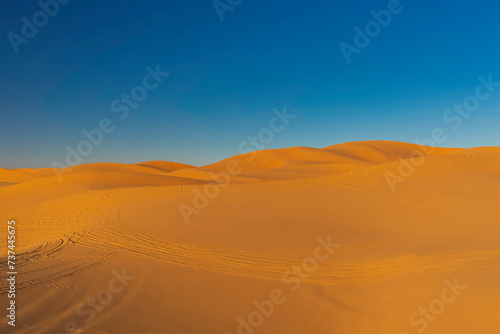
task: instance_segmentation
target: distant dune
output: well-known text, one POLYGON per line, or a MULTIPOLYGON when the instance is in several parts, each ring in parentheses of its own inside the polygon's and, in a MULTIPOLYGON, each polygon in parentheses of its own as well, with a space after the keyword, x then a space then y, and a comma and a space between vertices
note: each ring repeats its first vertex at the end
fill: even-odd
MULTIPOLYGON (((463 148, 437 148, 390 141, 366 141, 340 144, 321 148, 296 147, 261 151, 236 156, 201 167, 165 161, 152 161, 135 164, 93 163, 56 170, 51 168, 7 170, 0 167, 0 214, 2 221, 16 219, 20 279, 17 299, 23 324, 12 333, 62 333, 69 322, 77 324, 72 333, 223 333, 399 334, 422 333, 500 333, 496 314, 500 313, 500 147, 463 148), (110 288, 124 270, 123 290, 110 288), (102 290, 113 290, 111 300, 103 299, 102 290), (88 298, 96 298, 99 308, 86 305, 88 298)), ((0 287, 2 297, 8 292, 4 270, 0 287)), ((4 245, 1 249, 5 263, 7 249, 4 245)), ((1 319, 0 328, 6 325, 6 319, 1 319)))
MULTIPOLYGON (((413 151, 422 151, 421 146, 406 143, 386 141, 366 141, 340 144, 320 149, 304 147, 296 147, 283 149, 265 150, 240 155, 223 160, 219 162, 201 167, 196 167, 185 164, 163 161, 153 161, 134 164, 110 163, 95 163, 79 165, 60 170, 51 168, 10 170, 0 169, 0 181, 12 184, 22 183, 44 177, 60 175, 79 174, 79 178, 83 178, 104 173, 117 173, 115 174, 105 174, 102 182, 107 183, 107 179, 116 179, 116 174, 123 174, 124 183, 111 182, 111 186, 118 187, 125 187, 141 185, 140 179, 133 180, 129 174, 147 174, 169 176, 176 176, 172 179, 172 185, 182 184, 177 177, 183 178, 186 184, 193 184, 189 179, 204 181, 213 181, 210 172, 220 172, 227 173, 227 166, 229 162, 236 163, 242 169, 232 181, 265 181, 271 179, 293 179, 326 175, 342 172, 359 167, 385 163, 403 158, 408 158, 413 151), (85 176, 80 174, 89 174, 85 176)), ((443 155, 461 151, 464 149, 448 148, 434 148, 426 147, 426 149, 436 151, 431 155, 443 155)), ((159 178, 157 185, 162 186, 169 183, 159 178)), ((152 185, 149 179, 144 179, 144 185, 152 185)), ((84 185, 88 180, 82 180, 84 185)))

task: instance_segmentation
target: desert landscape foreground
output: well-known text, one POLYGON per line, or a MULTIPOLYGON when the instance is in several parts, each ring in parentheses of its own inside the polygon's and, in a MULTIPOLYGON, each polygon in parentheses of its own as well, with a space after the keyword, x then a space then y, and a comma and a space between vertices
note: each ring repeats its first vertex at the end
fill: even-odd
POLYGON ((3 313, 0 322, 1 333, 188 334, 255 334, 327 334, 500 333, 500 147, 458 148, 437 148, 390 141, 370 141, 339 144, 321 149, 302 147, 261 151, 240 155, 203 167, 160 161, 135 164, 92 163, 62 169, 0 169, 0 218, 3 223, 0 295, 5 302, 8 291, 7 276, 7 221, 16 221, 17 265, 16 327, 7 326, 8 319, 3 313))

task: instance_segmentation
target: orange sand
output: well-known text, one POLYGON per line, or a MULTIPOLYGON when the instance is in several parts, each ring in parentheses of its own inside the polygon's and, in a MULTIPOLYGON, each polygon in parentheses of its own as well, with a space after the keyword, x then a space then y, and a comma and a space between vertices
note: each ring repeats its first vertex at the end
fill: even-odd
MULTIPOLYGON (((159 161, 134 164, 103 163, 79 165, 58 172, 50 168, 9 170, 0 168, 0 217, 5 234, 8 219, 16 219, 18 243, 17 327, 6 326, 5 307, 0 319, 0 333, 116 333, 121 334, 284 333, 327 334, 500 333, 500 291, 500 147, 464 149, 433 148, 388 141, 343 143, 321 149, 298 147, 244 154, 202 167, 159 161), (314 268, 304 267, 319 251, 323 257, 314 268), (319 246, 329 238, 335 245, 333 252, 319 246), (416 159, 414 153, 423 151, 427 157, 416 159), (449 286, 456 283, 463 288, 455 291, 449 286), (128 279, 117 279, 123 272, 128 279)), ((2 266, 0 289, 1 299, 6 301, 6 269, 2 266)), ((6 259, 5 235, 1 238, 2 264, 6 259)))

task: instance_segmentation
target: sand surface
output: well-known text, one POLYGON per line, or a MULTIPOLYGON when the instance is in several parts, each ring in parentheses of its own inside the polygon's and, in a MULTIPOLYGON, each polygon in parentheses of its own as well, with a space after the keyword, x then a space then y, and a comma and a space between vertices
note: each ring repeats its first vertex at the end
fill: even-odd
POLYGON ((0 333, 199 334, 209 333, 326 334, 500 333, 500 147, 485 147, 468 149, 423 147, 412 144, 383 141, 342 143, 321 149, 302 147, 261 151, 233 157, 211 165, 196 167, 178 163, 157 161, 134 164, 100 163, 80 165, 63 170, 43 169, 0 170, 0 201, 2 272, 0 286, 3 314, 8 287, 6 283, 6 221, 17 221, 17 327, 6 326, 7 318, 1 313, 0 333))

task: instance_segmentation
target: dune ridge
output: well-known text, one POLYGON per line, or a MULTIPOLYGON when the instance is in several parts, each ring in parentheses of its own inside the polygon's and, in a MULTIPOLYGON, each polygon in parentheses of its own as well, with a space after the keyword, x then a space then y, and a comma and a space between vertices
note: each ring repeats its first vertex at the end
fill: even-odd
MULTIPOLYGON (((213 181, 210 172, 226 172, 228 161, 236 162, 243 172, 238 173, 238 179, 242 182, 254 182, 265 181, 269 179, 291 179, 345 172, 353 168, 385 163, 402 158, 408 158, 413 151, 426 152, 432 150, 434 155, 449 154, 463 150, 454 148, 435 148, 406 143, 386 141, 363 141, 333 145, 320 149, 304 147, 298 147, 257 151, 236 156, 211 164, 199 167, 174 162, 162 161, 151 161, 134 164, 114 163, 93 163, 78 165, 61 169, 46 168, 34 169, 20 169, 14 170, 0 169, 0 182, 10 185, 27 182, 45 177, 50 177, 60 175, 64 183, 65 175, 80 174, 99 174, 106 173, 109 178, 114 178, 115 173, 122 173, 124 178, 130 178, 131 174, 142 174, 145 186, 150 184, 146 174, 168 176, 176 176, 172 179, 172 185, 178 185, 182 183, 176 178, 191 179, 199 181, 213 181), (270 172, 271 177, 264 172, 270 172)), ((160 178, 157 178, 159 186, 168 184, 160 178)), ((129 182, 124 182, 123 187, 132 186, 129 182)), ((77 178, 71 177, 69 183, 74 182, 77 178)), ((111 185, 117 188, 118 182, 111 185)), ((88 176, 79 175, 82 179, 88 176)), ((133 182, 134 185, 142 182, 133 182)))

